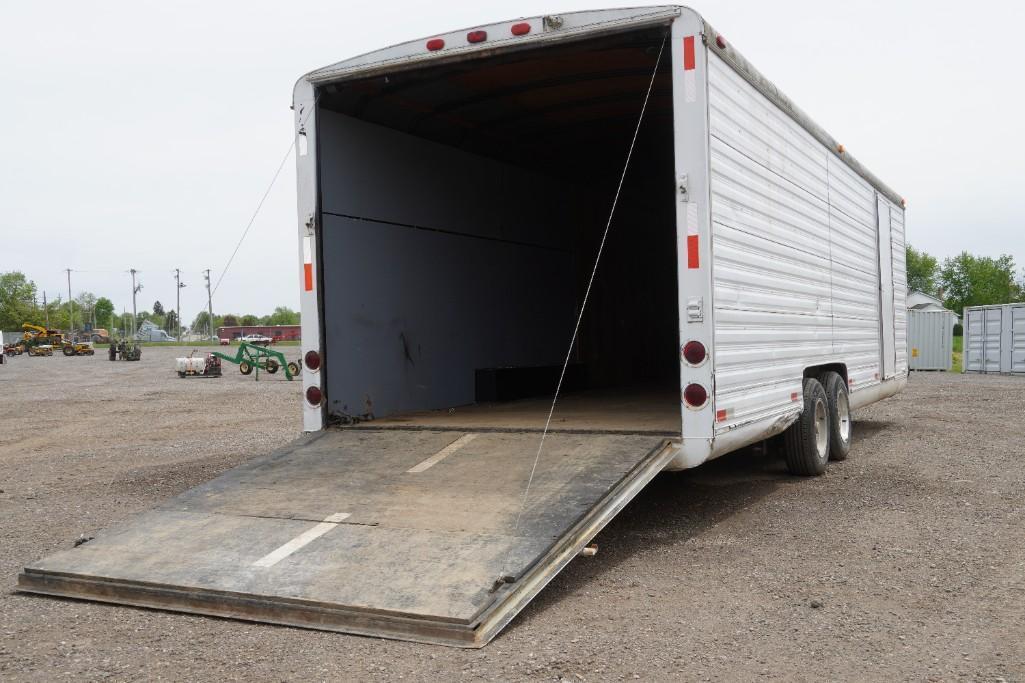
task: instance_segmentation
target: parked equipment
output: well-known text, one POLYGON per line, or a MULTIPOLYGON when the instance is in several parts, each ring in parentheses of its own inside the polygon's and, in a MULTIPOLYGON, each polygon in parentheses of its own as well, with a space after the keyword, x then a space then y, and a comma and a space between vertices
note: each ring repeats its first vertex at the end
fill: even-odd
POLYGON ((1000 305, 969 307, 964 310, 964 355, 963 372, 976 373, 1025 374, 1025 302, 1000 305))
POLYGON ((238 350, 233 357, 218 351, 213 352, 214 356, 226 360, 239 366, 240 371, 244 376, 252 373, 254 369, 261 369, 271 374, 275 373, 283 367, 286 379, 291 380, 298 375, 301 369, 301 364, 297 361, 288 362, 283 353, 247 342, 241 341, 238 350))
POLYGON ((294 91, 301 283, 305 436, 279 452, 254 459, 89 543, 33 563, 18 577, 20 590, 474 648, 486 644, 662 470, 688 468, 783 432, 790 471, 811 476, 849 453, 853 410, 898 393, 907 384, 904 202, 764 78, 695 12, 677 6, 577 12, 489 25, 405 43, 320 69, 299 80, 294 91), (566 359, 580 366, 581 387, 551 400, 566 359), (478 383, 499 396, 508 393, 494 382, 511 382, 524 400, 475 405, 478 383))
POLYGON ((194 355, 199 352, 194 350, 189 356, 176 359, 176 370, 180 378, 191 377, 219 377, 222 375, 221 368, 221 359, 212 353, 206 353, 200 356, 194 355))
POLYGON ((108 357, 110 361, 122 360, 125 361, 137 361, 141 360, 142 349, 136 341, 122 339, 116 342, 111 342, 108 351, 108 357))
POLYGON ((62 351, 65 356, 91 356, 95 354, 95 350, 91 342, 65 342, 62 346, 62 351))

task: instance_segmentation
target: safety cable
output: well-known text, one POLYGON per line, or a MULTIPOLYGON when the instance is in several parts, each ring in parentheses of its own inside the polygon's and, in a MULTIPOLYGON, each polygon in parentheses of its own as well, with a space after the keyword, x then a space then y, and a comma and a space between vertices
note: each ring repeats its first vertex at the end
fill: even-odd
POLYGON ((657 74, 668 33, 663 38, 645 96, 619 180, 608 218, 582 302, 564 362, 562 366, 557 385, 524 493, 520 505, 512 535, 516 535, 524 512, 526 503, 550 426, 568 366, 570 361, 598 268, 631 159, 657 74))

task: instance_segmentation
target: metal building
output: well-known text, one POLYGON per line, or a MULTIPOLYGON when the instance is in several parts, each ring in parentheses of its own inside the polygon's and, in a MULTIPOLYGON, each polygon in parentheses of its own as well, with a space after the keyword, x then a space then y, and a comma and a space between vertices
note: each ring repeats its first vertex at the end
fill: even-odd
POLYGON ((1025 374, 1025 302, 999 305, 965 308, 964 323, 965 346, 964 353, 964 372, 1025 374))
POLYGON ((910 370, 939 370, 948 371, 952 368, 953 328, 956 321, 955 312, 948 310, 908 310, 908 346, 909 366, 910 370))

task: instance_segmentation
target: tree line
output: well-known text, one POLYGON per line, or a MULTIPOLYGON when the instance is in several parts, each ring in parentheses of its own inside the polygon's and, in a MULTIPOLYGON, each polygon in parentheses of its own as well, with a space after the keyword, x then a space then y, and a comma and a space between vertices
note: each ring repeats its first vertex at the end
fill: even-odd
POLYGON ((908 288, 934 296, 943 301, 944 307, 954 311, 960 315, 965 307, 1019 302, 1025 300, 1025 270, 1018 277, 1013 257, 1005 254, 996 258, 974 255, 965 251, 956 256, 944 259, 942 263, 924 251, 917 250, 909 244, 906 248, 907 278, 908 288))
MULTIPOLYGON (((71 303, 58 297, 44 303, 35 283, 19 271, 0 272, 0 331, 20 331, 23 322, 65 331, 82 330, 88 322, 95 328, 105 328, 113 335, 120 331, 130 331, 148 320, 173 335, 177 333, 178 321, 174 309, 167 309, 157 300, 150 309, 139 311, 133 327, 131 313, 116 314, 113 302, 107 297, 98 297, 90 292, 83 292, 74 297, 71 303)), ((300 324, 299 313, 280 305, 270 315, 234 314, 214 315, 213 333, 218 327, 237 325, 249 326, 300 324)), ((192 327, 182 326, 182 332, 194 331, 204 335, 208 329, 208 313, 204 310, 193 319, 192 327)))

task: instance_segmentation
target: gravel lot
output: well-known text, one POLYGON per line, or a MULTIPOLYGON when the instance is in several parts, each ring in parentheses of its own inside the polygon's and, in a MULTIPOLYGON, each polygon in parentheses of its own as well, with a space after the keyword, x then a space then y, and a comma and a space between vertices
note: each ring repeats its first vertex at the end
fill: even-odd
POLYGON ((104 355, 79 358, 14 358, 0 373, 0 679, 48 681, 66 679, 253 680, 436 679, 555 680, 657 679, 722 680, 1025 680, 1025 378, 915 373, 906 393, 859 412, 852 459, 832 466, 826 477, 799 480, 786 475, 778 458, 756 452, 737 454, 689 472, 662 475, 596 539, 601 549, 595 558, 575 560, 488 648, 468 651, 15 594, 12 589, 21 566, 192 487, 255 455, 284 444, 299 434, 300 386, 281 377, 244 378, 229 366, 223 379, 177 379, 172 360, 182 349, 146 347, 141 363, 109 363, 104 355))

